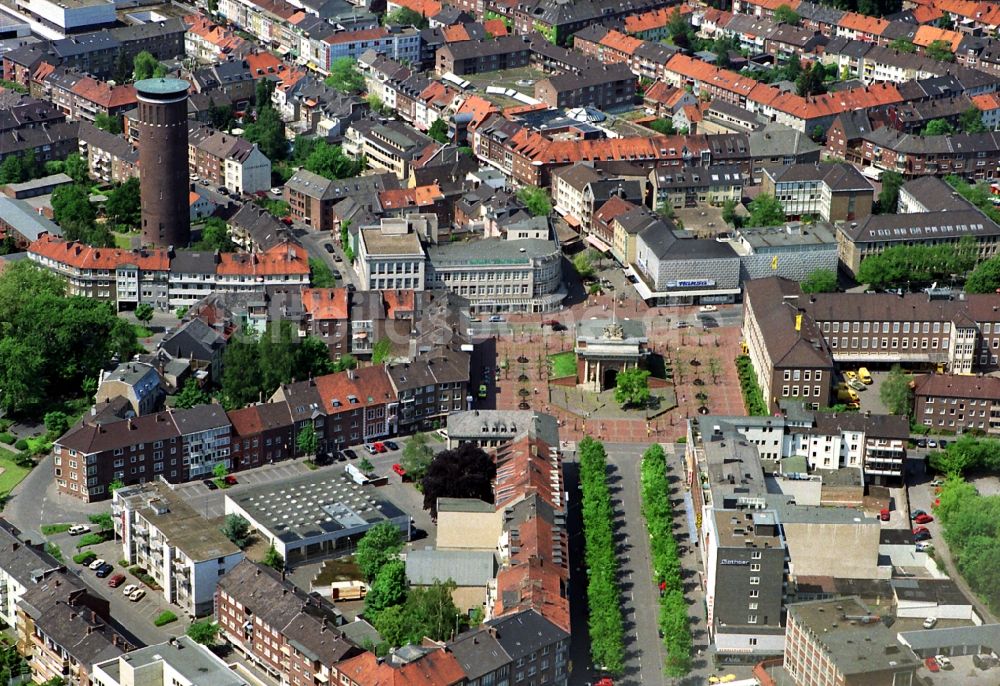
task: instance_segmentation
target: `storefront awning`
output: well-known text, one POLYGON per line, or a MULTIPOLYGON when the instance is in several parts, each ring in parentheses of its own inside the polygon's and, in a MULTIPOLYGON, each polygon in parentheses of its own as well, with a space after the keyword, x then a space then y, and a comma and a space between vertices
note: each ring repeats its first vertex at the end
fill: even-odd
POLYGON ((603 253, 611 252, 612 248, 600 238, 594 234, 588 234, 586 238, 586 242, 603 253))

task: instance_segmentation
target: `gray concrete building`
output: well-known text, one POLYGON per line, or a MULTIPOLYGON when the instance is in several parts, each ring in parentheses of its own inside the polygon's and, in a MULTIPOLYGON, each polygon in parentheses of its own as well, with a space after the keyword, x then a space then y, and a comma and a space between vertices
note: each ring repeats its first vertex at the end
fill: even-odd
POLYGON ((794 221, 782 227, 746 228, 737 230, 730 244, 739 256, 741 268, 741 281, 765 278, 771 276, 780 276, 796 281, 801 281, 817 270, 829 270, 836 273, 838 266, 838 247, 835 229, 832 225, 822 222, 806 225, 794 221))
POLYGON ((694 239, 681 232, 664 230, 662 226, 654 224, 637 235, 635 262, 626 268, 626 274, 636 279, 635 287, 640 296, 649 304, 668 305, 733 302, 740 293, 741 260, 730 243, 707 239, 694 239))

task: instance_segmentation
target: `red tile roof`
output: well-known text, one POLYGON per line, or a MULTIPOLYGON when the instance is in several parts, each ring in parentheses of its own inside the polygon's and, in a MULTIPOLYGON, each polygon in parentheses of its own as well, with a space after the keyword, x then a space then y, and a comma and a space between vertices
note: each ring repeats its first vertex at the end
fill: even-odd
POLYGON ((445 197, 439 185, 432 184, 425 186, 419 186, 414 188, 385 190, 379 193, 379 200, 384 209, 396 209, 404 207, 423 207, 431 205, 445 197))
POLYGON ((396 396, 388 374, 383 366, 373 366, 317 377, 314 381, 318 392, 324 404, 327 415, 385 403, 396 396), (356 399, 357 403, 351 403, 349 399, 352 395, 356 399), (334 405, 334 400, 339 401, 339 405, 334 405))
POLYGON ((136 92, 133 86, 129 84, 124 84, 112 86, 106 82, 96 80, 86 75, 78 81, 71 89, 72 93, 91 102, 104 109, 108 110, 137 104, 136 92))
POLYGON ((260 433, 263 429, 263 424, 256 406, 252 406, 226 412, 232 425, 237 436, 248 436, 260 433))
POLYGON ((455 24, 455 25, 444 27, 442 30, 442 35, 445 42, 448 43, 461 42, 470 40, 470 37, 466 28, 463 24, 455 24))
POLYGON ((384 38, 390 35, 389 30, 385 27, 376 27, 378 28, 365 29, 354 31, 343 31, 337 32, 323 39, 323 42, 331 45, 338 44, 375 40, 384 38))
POLYGON ((644 45, 645 41, 635 38, 614 30, 609 30, 605 36, 599 42, 599 44, 630 56, 634 54, 636 50, 644 45))
POLYGON ((390 0, 389 4, 408 8, 420 14, 424 17, 434 17, 442 11, 443 5, 435 0, 390 0))
POLYGON ((473 117, 469 124, 469 130, 473 131, 491 114, 499 112, 495 104, 479 95, 471 95, 463 102, 456 112, 456 114, 469 114, 473 117))
POLYGON ((927 47, 932 43, 939 40, 948 45, 952 53, 956 51, 963 38, 962 34, 958 32, 939 28, 935 26, 925 25, 921 25, 917 30, 912 41, 916 46, 927 47))
POLYGON ((970 99, 975 106, 979 111, 987 112, 1000 109, 1000 94, 994 93, 988 93, 974 96, 970 99))
POLYGON ((528 563, 505 568, 499 571, 496 578, 497 600, 493 609, 496 616, 530 609, 534 609, 551 622, 565 631, 570 632, 569 602, 562 594, 564 580, 557 567, 533 557, 528 563))
POLYGON ((60 238, 43 234, 40 238, 32 243, 28 249, 29 253, 82 270, 101 269, 115 269, 124 264, 132 264, 146 271, 168 271, 169 261, 166 250, 158 249, 129 251, 113 248, 96 248, 77 242, 68 242, 60 238))
POLYGON ((693 12, 693 8, 685 5, 679 7, 663 8, 625 17, 624 25, 625 33, 634 34, 666 27, 669 23, 674 11, 680 11, 681 15, 693 12))
POLYGON ((305 311, 315 320, 345 320, 349 319, 348 294, 346 288, 310 288, 302 291, 302 301, 305 311))
POLYGON ((386 309, 386 315, 388 319, 394 319, 413 314, 415 310, 416 295, 414 290, 410 290, 396 289, 383 291, 383 298, 386 309))
POLYGON ((507 36, 509 32, 506 25, 502 19, 496 18, 498 19, 490 19, 483 22, 484 28, 489 34, 495 37, 507 36))
POLYGON ((919 24, 926 24, 935 22, 945 14, 940 9, 918 5, 911 10, 911 13, 915 21, 919 24))
POLYGON ((843 28, 875 36, 880 36, 890 24, 887 20, 856 13, 854 12, 846 12, 841 18, 837 25, 843 28))
POLYGON ((228 276, 242 275, 249 276, 308 275, 309 269, 306 251, 301 247, 288 243, 282 243, 267 250, 250 254, 244 253, 221 253, 220 262, 217 266, 217 274, 228 276))
POLYGON ((398 666, 378 658, 371 651, 342 661, 333 666, 335 670, 360 686, 451 686, 463 683, 465 679, 465 673, 455 657, 445 650, 435 650, 414 661, 398 666))

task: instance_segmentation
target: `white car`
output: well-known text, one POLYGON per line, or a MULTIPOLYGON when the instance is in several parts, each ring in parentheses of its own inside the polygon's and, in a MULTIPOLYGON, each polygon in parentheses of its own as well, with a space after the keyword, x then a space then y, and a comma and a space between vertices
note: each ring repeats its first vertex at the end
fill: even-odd
POLYGON ((927 444, 928 448, 937 448, 938 446, 937 441, 936 441, 932 439, 927 441, 927 444))
POLYGON ((97 558, 89 564, 89 569, 96 570, 100 567, 105 564, 105 560, 101 558, 97 558))
POLYGON ((129 584, 122 589, 123 595, 127 597, 131 595, 132 593, 140 588, 138 584, 129 584))
POLYGON ((136 602, 140 600, 145 596, 146 592, 143 588, 139 588, 134 591, 128 596, 129 600, 133 602, 136 602))
POLYGON ((699 308, 699 312, 714 312, 718 311, 717 306, 711 305, 704 305, 699 308))
POLYGON ((916 552, 927 552, 933 549, 933 545, 929 543, 923 542, 917 542, 915 545, 916 552))
POLYGON ((935 660, 941 668, 945 670, 952 669, 953 665, 948 657, 943 655, 936 655, 935 660))
POLYGON ((68 531, 69 534, 74 536, 79 535, 90 532, 92 530, 89 526, 81 524, 77 524, 70 527, 68 531))
POLYGON ((275 187, 270 189, 271 193, 275 195, 282 195, 283 193, 283 188, 279 187, 275 187))
POLYGON ((929 617, 924 620, 922 625, 924 629, 932 629, 936 625, 938 621, 936 617, 929 617))

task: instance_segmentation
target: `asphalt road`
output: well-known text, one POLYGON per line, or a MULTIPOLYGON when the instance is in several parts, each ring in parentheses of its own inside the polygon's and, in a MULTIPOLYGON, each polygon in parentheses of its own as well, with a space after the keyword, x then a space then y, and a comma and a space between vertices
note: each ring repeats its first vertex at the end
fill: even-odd
POLYGON ((295 234, 306 249, 310 257, 318 259, 328 266, 335 274, 339 272, 343 278, 336 281, 338 286, 345 286, 349 283, 358 288, 359 282, 356 273, 345 259, 339 243, 339 237, 333 235, 329 232, 304 229, 297 227, 295 234), (324 248, 328 244, 333 247, 335 253, 330 253, 324 248), (342 258, 339 262, 335 259, 334 254, 342 258))

